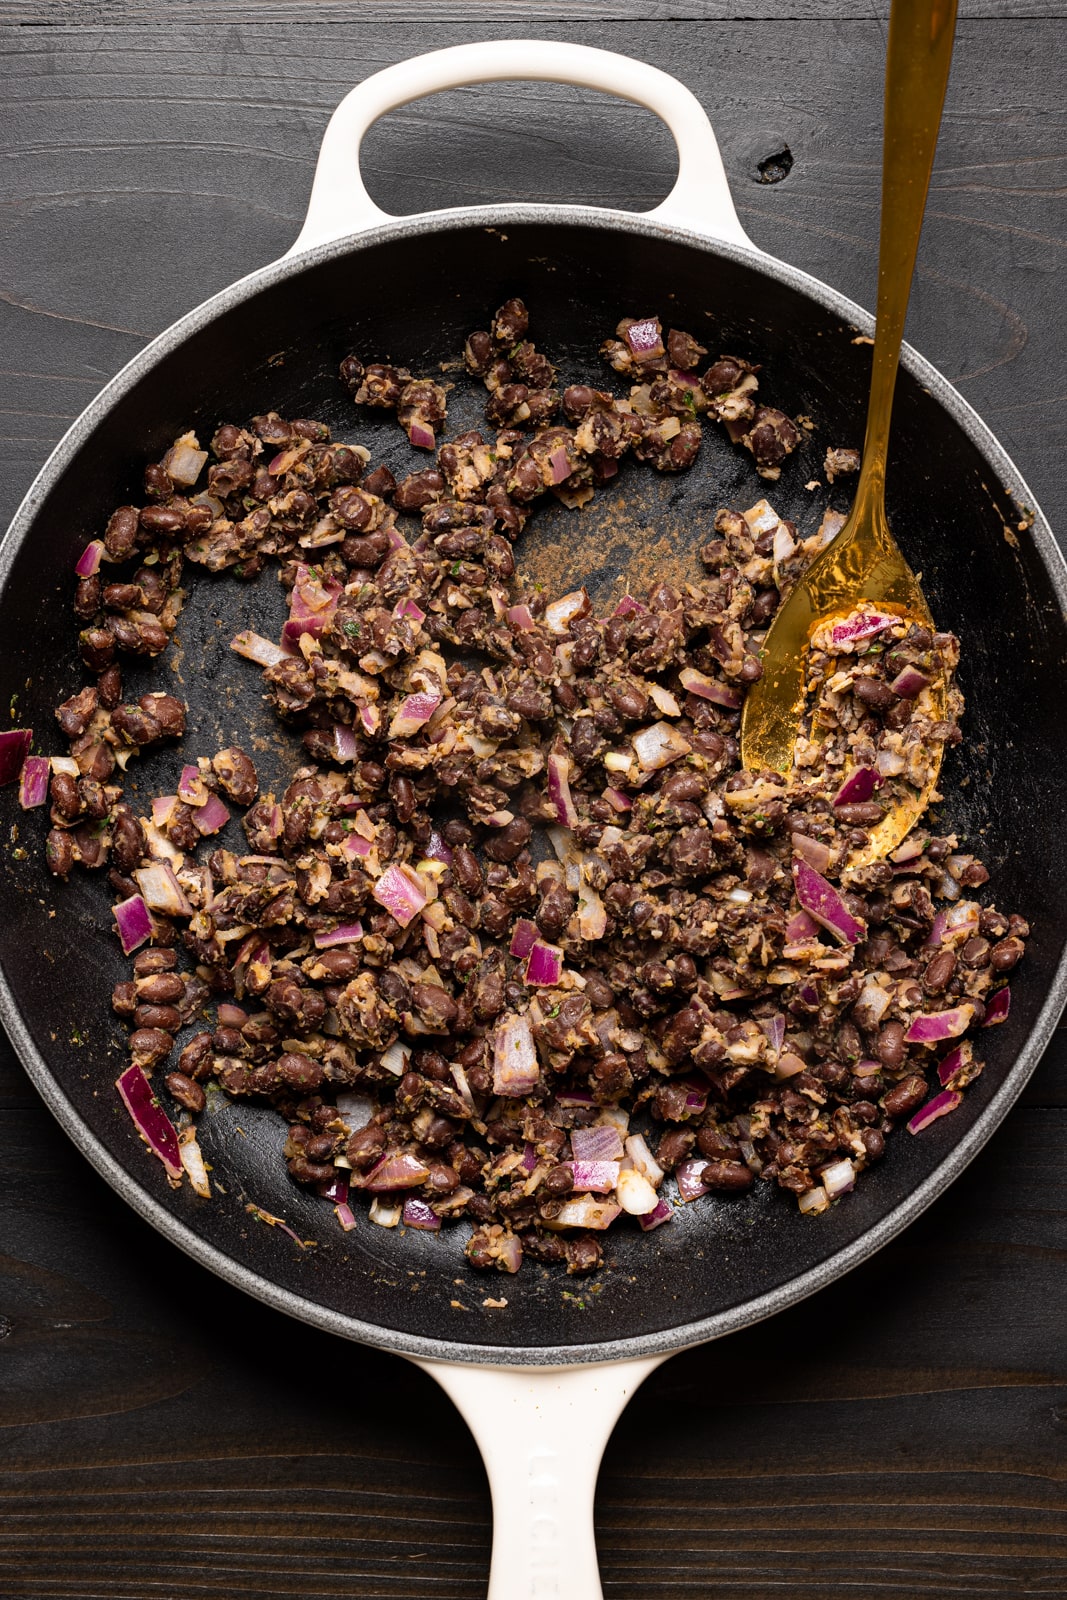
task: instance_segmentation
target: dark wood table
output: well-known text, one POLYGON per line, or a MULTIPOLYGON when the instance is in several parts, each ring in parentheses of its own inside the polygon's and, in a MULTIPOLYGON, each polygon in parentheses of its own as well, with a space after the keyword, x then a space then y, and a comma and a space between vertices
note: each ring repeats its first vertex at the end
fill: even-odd
MULTIPOLYGON (((68 424, 119 366, 178 314, 289 246, 302 216, 321 130, 342 92, 380 66, 426 49, 485 36, 540 35, 620 48, 674 71, 712 111, 744 225, 758 243, 870 304, 875 274, 884 14, 859 16, 846 0, 525 0, 363 0, 232 0, 224 7, 193 0, 0 0, 5 156, 0 228, 0 346, 4 385, 0 523, 68 424)), ((0 1057, 0 1594, 7 1600, 276 1600, 475 1600, 485 1592, 489 1545, 488 1487, 471 1439, 441 1392, 408 1364, 310 1331, 260 1308, 193 1265, 132 1215, 65 1141, 5 1046, 0 1057)), ((610 1600, 684 1596, 854 1600, 1067 1595, 1065 1556, 1067 1052, 1060 1037, 1001 1131, 960 1182, 893 1246, 836 1286, 772 1322, 670 1361, 630 1405, 607 1450, 596 1508, 602 1567, 610 1600)), ((965 5, 908 333, 999 433, 1056 526, 1067 529, 1067 351, 1065 339, 1065 0, 972 0, 965 5)), ((560 88, 526 85, 459 91, 391 115, 367 141, 368 184, 388 210, 542 196, 643 208, 667 192, 674 171, 669 136, 643 111, 560 88)))

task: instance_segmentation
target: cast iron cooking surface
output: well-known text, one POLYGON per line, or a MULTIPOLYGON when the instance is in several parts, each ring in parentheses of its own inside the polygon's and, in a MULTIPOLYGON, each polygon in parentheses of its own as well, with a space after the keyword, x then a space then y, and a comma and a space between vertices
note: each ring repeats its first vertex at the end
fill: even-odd
MULTIPOLYGON (((472 1275, 462 1259, 465 1226, 434 1237, 372 1226, 357 1202, 358 1228, 343 1235, 329 1205, 290 1183, 281 1155, 286 1126, 272 1111, 212 1095, 199 1132, 217 1194, 210 1202, 168 1188, 160 1165, 143 1147, 112 1086, 125 1061, 124 1030, 109 1011, 110 987, 128 972, 110 925, 110 897, 102 873, 55 883, 43 866, 44 812, 22 816, 7 790, 6 817, 18 817, 0 861, 7 1019, 32 1071, 37 1050, 96 1148, 128 1174, 125 1192, 138 1205, 148 1196, 225 1260, 211 1263, 268 1298, 273 1287, 306 1303, 290 1308, 344 1332, 404 1348, 428 1339, 465 1347, 542 1353, 659 1336, 746 1305, 830 1264, 933 1175, 1001 1086, 1055 985, 1067 925, 1066 790, 1048 783, 1059 759, 1066 630, 1053 583, 1008 494, 962 425, 911 374, 901 374, 889 475, 889 519, 941 622, 962 637, 967 744, 947 760, 939 826, 952 829, 990 865, 996 902, 1031 919, 1034 939, 1014 979, 1011 1020, 980 1038, 987 1068, 958 1111, 915 1139, 902 1132, 848 1200, 814 1222, 765 1184, 743 1199, 705 1199, 647 1238, 630 1227, 607 1234, 604 1271, 577 1281, 528 1263, 517 1277, 472 1275), (303 1249, 247 1212, 249 1202, 285 1219, 310 1246, 303 1249), (506 1297, 506 1309, 483 1309, 485 1296, 506 1297)), ((265 411, 319 417, 401 473, 426 463, 391 422, 351 406, 335 375, 348 350, 455 378, 448 433, 480 423, 482 395, 455 365, 465 334, 511 293, 527 299, 533 337, 569 380, 608 381, 595 350, 622 314, 657 313, 710 347, 763 362, 761 397, 816 426, 777 484, 759 481, 749 458, 710 426, 694 471, 665 477, 629 464, 583 513, 542 506, 519 544, 518 564, 560 593, 584 580, 600 602, 658 576, 693 575, 719 505, 747 506, 764 494, 806 534, 817 525, 829 495, 804 485, 820 474, 825 446, 860 444, 871 350, 848 320, 744 260, 645 232, 636 218, 625 232, 551 221, 409 230, 370 245, 324 255, 202 324, 114 402, 46 493, 0 595, 0 696, 44 750, 61 748, 51 710, 83 683, 69 607, 74 559, 116 503, 139 503, 141 469, 189 425, 207 442, 218 423, 265 411)), ((300 753, 260 700, 258 671, 227 648, 239 627, 276 635, 284 609, 274 567, 253 585, 188 569, 190 595, 173 647, 154 668, 125 672, 130 693, 168 687, 190 705, 185 743, 131 765, 133 799, 172 790, 182 761, 238 741, 254 754, 264 787, 283 786, 300 753)), ((221 842, 244 844, 236 818, 221 842)), ((828 498, 846 507, 848 481, 828 498)))

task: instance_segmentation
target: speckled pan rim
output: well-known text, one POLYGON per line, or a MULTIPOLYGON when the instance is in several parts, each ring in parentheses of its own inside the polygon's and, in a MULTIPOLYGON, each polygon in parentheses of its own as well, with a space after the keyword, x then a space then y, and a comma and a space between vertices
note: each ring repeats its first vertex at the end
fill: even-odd
MULTIPOLYGON (((1050 1039, 1067 1000, 1067 944, 1043 1008, 1008 1074, 976 1121, 925 1182, 858 1239, 825 1262, 772 1291, 710 1317, 638 1337, 610 1339, 588 1345, 474 1346, 404 1334, 331 1310, 305 1297, 280 1288, 208 1243, 149 1194, 105 1148, 78 1115, 26 1028, 0 961, 0 1018, 30 1077, 52 1114, 95 1169, 146 1221, 198 1263, 269 1306, 330 1333, 401 1355, 480 1366, 553 1367, 666 1355, 754 1324, 806 1298, 872 1256, 918 1217, 976 1156, 1027 1084, 1050 1039)), ((873 333, 874 317, 823 282, 773 257, 635 214, 575 206, 513 205, 438 212, 409 217, 268 265, 244 278, 180 318, 136 355, 105 387, 64 435, 28 490, 0 547, 0 592, 52 484, 115 403, 162 359, 210 322, 269 286, 299 276, 306 268, 391 241, 466 228, 477 230, 527 224, 586 228, 662 240, 732 260, 794 288, 863 333, 873 333)), ((963 430, 1016 503, 1034 513, 1029 534, 1061 605, 1067 614, 1067 565, 1045 518, 1009 456, 963 396, 922 356, 905 344, 901 363, 963 430)))

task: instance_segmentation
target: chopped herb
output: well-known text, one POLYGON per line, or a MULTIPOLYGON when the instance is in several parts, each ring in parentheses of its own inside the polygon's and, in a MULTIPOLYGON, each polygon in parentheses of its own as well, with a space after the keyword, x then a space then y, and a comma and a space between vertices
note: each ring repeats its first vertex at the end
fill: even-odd
POLYGON ((458 559, 453 562, 450 568, 450 574, 454 577, 459 576, 462 570, 462 562, 458 559))
POLYGON ((346 619, 342 625, 342 632, 348 637, 354 639, 359 637, 361 632, 361 626, 358 621, 351 619, 346 619))

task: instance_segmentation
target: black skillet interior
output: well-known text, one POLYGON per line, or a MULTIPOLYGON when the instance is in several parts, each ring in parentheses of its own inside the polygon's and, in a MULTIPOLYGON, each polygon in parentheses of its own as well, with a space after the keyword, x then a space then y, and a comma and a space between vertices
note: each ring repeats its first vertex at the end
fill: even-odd
MULTIPOLYGON (((44 812, 21 816, 8 789, 0 887, 3 971, 32 1040, 89 1133, 138 1186, 223 1257, 319 1308, 377 1326, 385 1343, 437 1337, 469 1346, 548 1347, 644 1337, 701 1320, 779 1288, 856 1241, 931 1174, 987 1103, 1023 1045, 1052 982, 1067 927, 1064 786, 1051 781, 1060 757, 1065 627, 1050 580, 1011 502, 960 425, 912 377, 901 375, 890 474, 890 520, 941 621, 963 638, 967 744, 948 763, 942 820, 988 861, 996 902, 1031 918, 1035 937, 1015 980, 1011 1020, 981 1041, 989 1066, 958 1112, 915 1139, 902 1133, 855 1194, 814 1224, 766 1185, 742 1200, 703 1200, 648 1237, 628 1228, 608 1235, 606 1271, 580 1283, 528 1264, 517 1278, 487 1284, 464 1271, 461 1227, 435 1238, 360 1224, 342 1235, 330 1205, 293 1187, 281 1161, 282 1120, 250 1105, 215 1104, 201 1121, 201 1142, 220 1191, 210 1203, 167 1188, 160 1165, 143 1149, 112 1087, 124 1059, 122 1031, 107 1007, 111 985, 126 973, 110 923, 107 885, 86 873, 60 885, 43 868, 44 812), (245 1211, 249 1201, 286 1220, 317 1247, 303 1249, 245 1211), (481 1310, 482 1297, 502 1293, 507 1310, 481 1310)), ((527 532, 519 560, 560 592, 585 580, 601 600, 662 574, 690 573, 718 505, 746 506, 764 494, 806 532, 817 525, 828 494, 812 488, 826 445, 860 444, 870 350, 847 324, 790 285, 685 244, 555 221, 402 236, 316 264, 209 321, 144 376, 106 415, 46 496, 0 599, 0 696, 15 725, 33 725, 39 750, 59 749, 51 708, 82 683, 69 607, 74 559, 116 503, 138 498, 140 470, 190 424, 209 438, 218 422, 270 409, 322 418, 401 472, 421 463, 393 424, 355 413, 335 378, 339 359, 351 349, 428 372, 455 359, 465 337, 506 294, 522 293, 531 309, 533 335, 570 380, 605 378, 595 350, 622 314, 654 311, 711 347, 763 362, 762 395, 790 413, 811 417, 816 430, 775 486, 760 483, 748 458, 710 428, 695 470, 674 478, 629 468, 583 513, 545 506, 527 532)), ((172 688, 190 704, 187 757, 236 741, 250 746, 265 778, 280 784, 297 759, 260 701, 256 670, 226 648, 239 626, 276 634, 283 608, 273 573, 253 585, 196 575, 172 655, 127 682, 172 688)), ((168 750, 140 763, 132 787, 141 800, 172 789, 182 755, 168 750)), ((457 370, 450 428, 477 424, 481 399, 457 370)))

